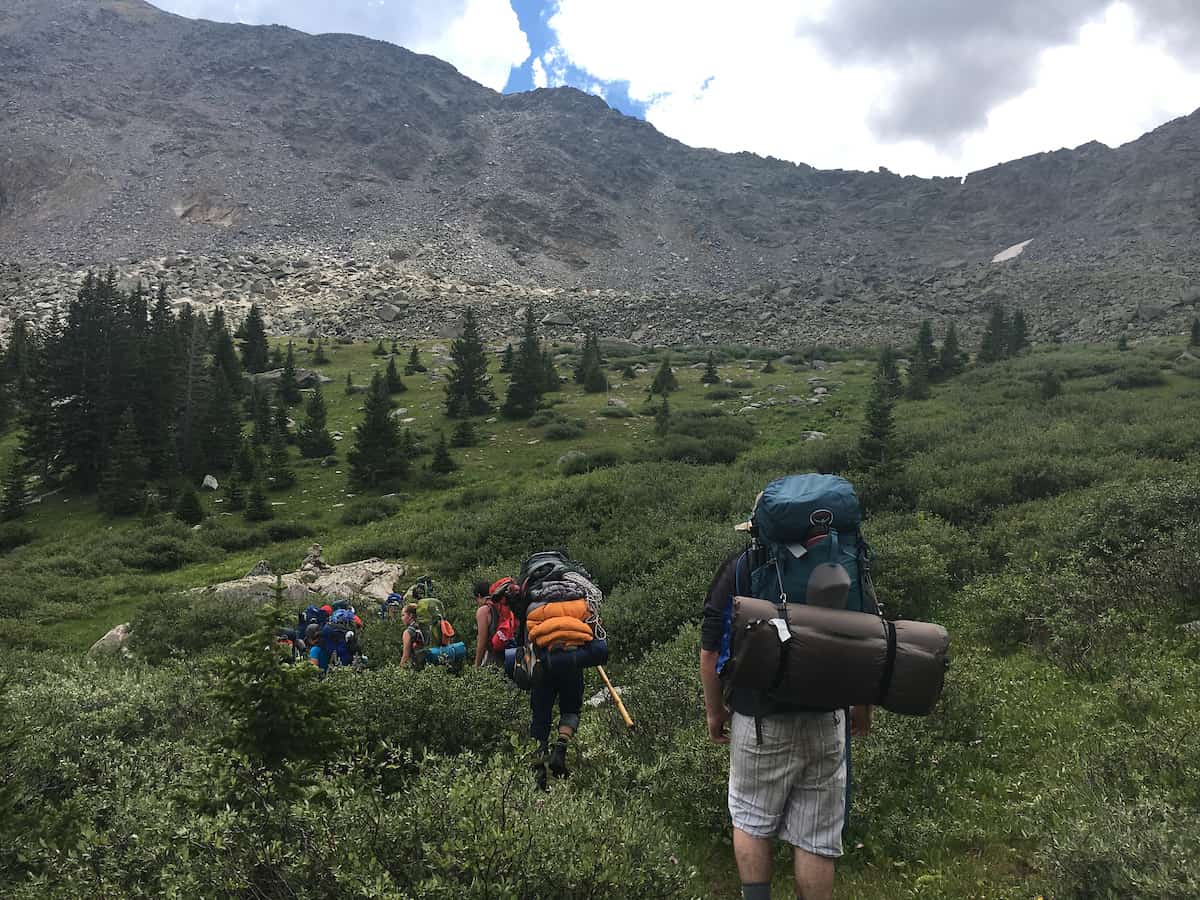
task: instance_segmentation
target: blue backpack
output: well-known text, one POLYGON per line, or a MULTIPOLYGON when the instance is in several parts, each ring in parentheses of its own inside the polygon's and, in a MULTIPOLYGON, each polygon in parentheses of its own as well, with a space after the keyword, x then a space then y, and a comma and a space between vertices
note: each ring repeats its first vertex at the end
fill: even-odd
POLYGON ((311 624, 315 624, 322 627, 326 624, 329 618, 329 614, 316 605, 309 605, 299 616, 299 630, 302 636, 306 633, 307 626, 311 624))
POLYGON ((869 587, 863 588, 870 551, 860 532, 861 508, 852 486, 840 476, 811 474, 781 477, 768 485, 757 503, 751 519, 754 542, 745 564, 739 563, 738 591, 742 590, 744 574, 749 569, 749 595, 775 603, 803 603, 856 611, 874 611, 875 603, 869 587))

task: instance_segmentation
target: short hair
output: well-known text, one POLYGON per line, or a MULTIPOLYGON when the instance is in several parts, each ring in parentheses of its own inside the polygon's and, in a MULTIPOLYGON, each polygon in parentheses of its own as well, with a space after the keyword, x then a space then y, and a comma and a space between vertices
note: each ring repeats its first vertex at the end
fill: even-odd
POLYGON ((415 616, 417 615, 418 608, 416 604, 410 603, 405 606, 403 610, 403 614, 407 614, 415 616))
POLYGON ((475 583, 473 590, 475 596, 490 596, 491 588, 491 583, 486 581, 479 581, 475 583))

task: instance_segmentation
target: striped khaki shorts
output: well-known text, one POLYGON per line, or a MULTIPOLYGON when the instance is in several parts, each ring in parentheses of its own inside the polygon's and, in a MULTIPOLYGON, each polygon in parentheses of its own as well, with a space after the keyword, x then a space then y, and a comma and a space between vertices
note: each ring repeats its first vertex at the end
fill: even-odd
POLYGON ((731 725, 730 774, 728 800, 733 826, 755 838, 777 837, 805 851, 824 857, 841 857, 845 806, 846 774, 844 712, 818 714, 796 713, 769 716, 761 719, 762 744, 757 743, 755 718, 734 713, 731 725))

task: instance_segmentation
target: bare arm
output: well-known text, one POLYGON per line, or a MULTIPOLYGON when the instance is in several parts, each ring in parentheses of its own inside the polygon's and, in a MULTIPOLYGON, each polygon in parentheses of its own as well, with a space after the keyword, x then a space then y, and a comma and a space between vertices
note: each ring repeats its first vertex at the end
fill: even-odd
POLYGON ((729 743, 729 739, 725 731, 729 717, 729 713, 724 704, 721 686, 716 666, 719 655, 717 651, 702 650, 699 661, 701 682, 703 686, 707 727, 710 739, 719 744, 729 743))
POLYGON ((489 638, 488 632, 490 623, 491 611, 484 605, 477 608, 476 614, 477 634, 475 660, 475 667, 482 666, 488 648, 489 638))
POLYGON ((403 648, 401 664, 402 667, 410 665, 411 659, 411 651, 412 637, 411 633, 406 629, 403 635, 402 644, 403 642, 403 648))

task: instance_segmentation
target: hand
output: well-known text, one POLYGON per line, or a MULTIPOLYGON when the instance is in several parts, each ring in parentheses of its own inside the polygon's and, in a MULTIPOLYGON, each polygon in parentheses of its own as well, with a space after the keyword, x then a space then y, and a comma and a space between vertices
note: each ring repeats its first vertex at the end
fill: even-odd
POLYGON ((708 732, 710 739, 717 744, 729 744, 730 738, 726 732, 726 728, 729 718, 728 712, 722 708, 719 712, 715 713, 710 712, 706 714, 708 732))
POLYGON ((851 707, 851 728, 850 732, 852 737, 864 737, 868 735, 872 725, 873 711, 873 707, 869 705, 851 707))

